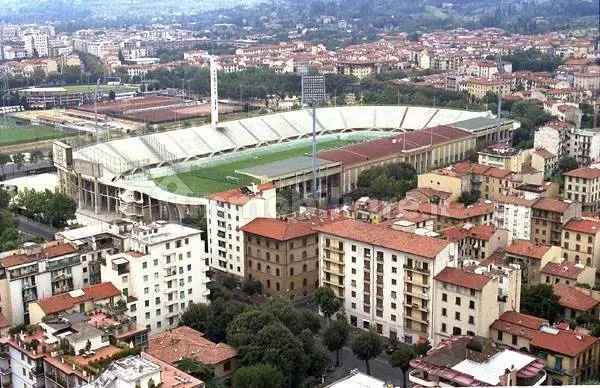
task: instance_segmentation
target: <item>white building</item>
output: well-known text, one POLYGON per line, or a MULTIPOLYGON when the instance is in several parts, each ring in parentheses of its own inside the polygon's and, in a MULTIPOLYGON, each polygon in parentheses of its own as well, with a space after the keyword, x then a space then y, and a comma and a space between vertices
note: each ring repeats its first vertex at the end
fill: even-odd
POLYGON ((569 123, 563 122, 552 122, 541 128, 534 134, 534 148, 544 148, 554 154, 560 159, 567 156, 575 158, 581 164, 588 164, 600 161, 600 130, 596 129, 580 129, 569 123))
POLYGON ((173 327, 179 322, 179 315, 192 303, 206 303, 208 294, 207 283, 208 260, 205 253, 204 244, 199 230, 175 224, 168 224, 163 221, 147 225, 135 225, 123 243, 123 253, 108 255, 101 267, 101 276, 104 281, 113 283, 128 299, 128 315, 136 320, 138 325, 147 327, 155 333, 173 327))
POLYGON ((118 388, 157 387, 161 385, 161 367, 157 364, 142 356, 129 356, 129 357, 117 360, 111 363, 107 369, 94 381, 81 387, 83 388, 118 388))
POLYGON ((531 237, 531 227, 532 207, 536 200, 513 196, 498 196, 494 204, 493 222, 496 227, 500 229, 507 229, 509 240, 529 240, 531 237))
POLYGON ((49 54, 49 37, 46 33, 38 32, 32 32, 23 36, 23 40, 25 45, 25 49, 28 56, 32 57, 36 54, 40 57, 47 57, 49 54))
POLYGON ((433 277, 447 266, 456 264, 453 256, 454 244, 445 240, 413 234, 382 225, 370 224, 347 219, 322 225, 314 228, 319 232, 319 253, 320 285, 333 289, 337 296, 344 299, 344 310, 352 325, 364 329, 373 328, 380 334, 390 337, 395 337, 407 343, 414 343, 420 338, 433 338, 433 331, 431 323, 433 310, 431 304, 433 297, 432 289, 433 277))
POLYGON ((270 183, 265 185, 245 187, 215 194, 210 196, 207 215, 208 229, 210 264, 215 269, 232 274, 239 277, 244 277, 245 273, 244 264, 244 243, 243 232, 239 229, 257 217, 270 218, 276 217, 276 190, 270 183))
POLYGON ((83 287, 83 267, 78 249, 72 245, 54 241, 43 245, 30 244, 25 248, 0 254, 0 310, 13 326, 29 322, 29 315, 28 306, 30 302, 66 292, 83 287))

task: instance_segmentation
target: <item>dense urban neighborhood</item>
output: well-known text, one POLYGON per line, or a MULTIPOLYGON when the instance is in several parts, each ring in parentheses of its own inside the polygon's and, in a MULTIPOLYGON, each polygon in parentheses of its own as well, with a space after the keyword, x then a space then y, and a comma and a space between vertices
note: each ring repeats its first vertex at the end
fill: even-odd
POLYGON ((0 386, 9 388, 392 388, 510 386, 600 385, 600 10, 595 2, 582 0, 469 0, 461 1, 323 0, 101 1, 0 1, 0 386))

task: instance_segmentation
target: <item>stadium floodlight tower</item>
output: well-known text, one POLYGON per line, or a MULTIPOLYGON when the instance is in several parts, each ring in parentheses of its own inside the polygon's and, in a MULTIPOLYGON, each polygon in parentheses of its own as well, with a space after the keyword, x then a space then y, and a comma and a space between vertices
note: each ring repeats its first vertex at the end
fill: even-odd
POLYGON ((302 78, 302 103, 303 107, 307 107, 312 109, 312 192, 312 196, 316 206, 318 205, 317 188, 317 154, 316 131, 316 108, 322 104, 325 100, 325 79, 323 75, 304 75, 302 78))
POLYGON ((211 124, 213 128, 217 128, 219 119, 218 114, 219 107, 218 98, 218 80, 217 65, 216 61, 215 56, 210 56, 210 77, 211 99, 211 124))

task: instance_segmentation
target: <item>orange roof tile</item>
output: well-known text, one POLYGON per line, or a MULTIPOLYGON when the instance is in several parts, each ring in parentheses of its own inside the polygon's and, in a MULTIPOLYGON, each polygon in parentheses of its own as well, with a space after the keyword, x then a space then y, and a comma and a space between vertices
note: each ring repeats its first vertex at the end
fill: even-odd
POLYGON ((171 364, 183 358, 190 358, 198 361, 205 365, 213 365, 218 364, 236 357, 238 353, 236 349, 224 343, 215 343, 205 338, 204 334, 186 326, 181 326, 172 330, 168 330, 150 338, 149 341, 148 353, 153 356, 166 362, 171 364))
POLYGON ((559 213, 563 213, 573 204, 570 202, 568 202, 557 199, 549 198, 540 198, 531 208, 542 210, 559 213))
POLYGON ((37 302, 41 309, 47 314, 53 314, 67 310, 72 308, 79 304, 86 302, 103 300, 121 295, 121 292, 110 282, 105 282, 82 289, 83 295, 75 297, 70 294, 69 292, 52 296, 38 301, 37 302))
POLYGON ((583 233, 590 234, 597 234, 600 230, 600 222, 598 221, 587 219, 572 219, 563 226, 564 231, 565 230, 583 233))
POLYGON ((540 331, 536 332, 531 342, 531 345, 541 349, 565 355, 571 357, 575 357, 588 349, 598 341, 598 338, 587 335, 580 334, 570 330, 562 330, 558 329, 558 334, 547 333, 540 331))
POLYGON ((443 240, 430 237, 413 234, 406 232, 395 230, 383 225, 370 224, 354 220, 348 219, 314 227, 314 229, 320 232, 357 241, 361 241, 395 250, 429 258, 434 258, 448 246, 449 242, 443 240))
POLYGON ((564 173, 565 176, 567 176, 586 179, 591 179, 600 178, 600 168, 586 167, 582 167, 577 169, 569 171, 564 173))
POLYGON ((300 222, 293 220, 286 221, 272 218, 257 218, 252 221, 241 228, 245 233, 249 233, 281 241, 285 241, 305 236, 311 235, 316 233, 312 228, 311 224, 307 222, 300 222))
POLYGON ((578 276, 583 270, 583 268, 576 266, 576 265, 565 260, 563 263, 556 263, 552 262, 548 263, 542 268, 541 272, 548 275, 566 278, 576 280, 578 276))
POLYGON ((40 252, 28 255, 26 254, 17 254, 5 257, 0 261, 0 265, 5 268, 7 268, 41 260, 58 257, 74 253, 78 250, 70 244, 60 243, 55 245, 43 247, 40 252))
POLYGON ((466 206, 460 203, 453 203, 446 205, 439 205, 428 203, 419 203, 417 210, 423 213, 442 216, 462 220, 467 220, 471 218, 493 213, 494 209, 494 204, 481 201, 474 204, 466 206))
POLYGON ((244 205, 248 202, 254 197, 258 196, 263 191, 273 188, 272 183, 262 184, 257 186, 258 192, 257 194, 247 194, 243 192, 240 188, 233 189, 222 192, 212 194, 209 198, 213 200, 236 205, 244 205))
POLYGON ((447 267, 434 277, 435 280, 446 283, 466 288, 477 290, 481 290, 491 279, 490 277, 483 275, 465 271, 457 268, 447 267))
POLYGON ((553 287, 553 293, 559 297, 559 304, 564 307, 579 311, 589 311, 595 308, 600 302, 583 292, 574 287, 569 286, 562 284, 555 284, 553 287))
POLYGON ((542 259, 545 254, 551 249, 551 246, 538 244, 532 242, 528 240, 513 240, 513 242, 504 249, 509 254, 526 257, 538 259, 542 259))

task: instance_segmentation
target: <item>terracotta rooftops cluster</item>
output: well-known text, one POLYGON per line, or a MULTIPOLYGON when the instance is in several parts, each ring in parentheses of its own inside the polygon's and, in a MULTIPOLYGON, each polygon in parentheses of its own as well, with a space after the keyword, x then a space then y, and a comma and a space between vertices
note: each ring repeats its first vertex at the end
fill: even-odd
POLYGON ((98 301, 120 296, 121 292, 110 282, 106 282, 87 287, 82 289, 56 295, 40 300, 37 302, 41 309, 47 314, 53 314, 65 311, 73 308, 81 303, 98 301))
POLYGON ((485 285, 492 279, 488 276, 465 271, 457 268, 447 267, 437 274, 434 279, 441 282, 465 288, 476 290, 482 290, 485 285))

